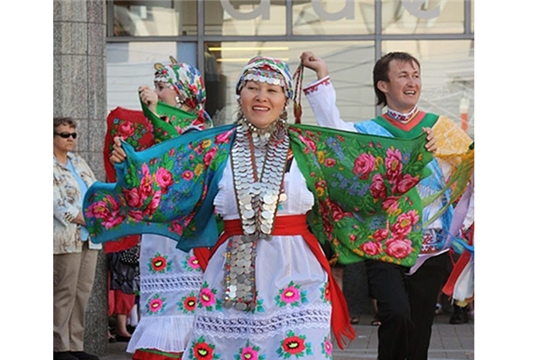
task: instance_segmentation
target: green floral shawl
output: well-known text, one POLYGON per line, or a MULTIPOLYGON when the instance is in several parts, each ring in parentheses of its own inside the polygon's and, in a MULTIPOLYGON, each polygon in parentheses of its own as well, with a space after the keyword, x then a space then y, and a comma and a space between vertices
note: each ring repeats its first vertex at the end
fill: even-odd
MULTIPOLYGON (((407 266, 413 265, 420 250, 422 238, 421 201, 414 186, 430 172, 425 166, 433 157, 425 149, 425 135, 407 140, 368 135, 315 126, 298 124, 289 126, 292 153, 315 199, 315 205, 308 215, 308 224, 321 244, 329 242, 341 263, 351 263, 368 259, 377 259, 407 266)), ((213 201, 235 136, 236 126, 226 125, 184 135, 161 143, 141 152, 135 152, 129 144, 124 145, 128 159, 117 167, 118 180, 116 184, 96 183, 88 190, 84 200, 84 209, 88 227, 94 242, 100 243, 131 234, 150 233, 165 235, 178 241, 178 247, 185 251, 195 247, 213 246, 217 241, 218 233, 214 212, 213 201)))

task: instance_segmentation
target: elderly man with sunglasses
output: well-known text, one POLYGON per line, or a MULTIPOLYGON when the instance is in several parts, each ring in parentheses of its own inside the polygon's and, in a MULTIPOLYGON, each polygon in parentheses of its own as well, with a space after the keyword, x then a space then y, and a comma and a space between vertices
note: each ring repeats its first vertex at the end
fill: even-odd
POLYGON ((101 245, 92 243, 89 239, 85 226, 85 221, 82 211, 82 201, 87 190, 96 180, 95 176, 86 162, 80 157, 72 152, 75 146, 77 137, 75 120, 69 118, 54 118, 53 133, 53 232, 54 244, 53 248, 54 288, 54 323, 53 334, 54 360, 100 360, 97 356, 84 352, 84 324, 85 312, 93 285, 98 254, 101 245))

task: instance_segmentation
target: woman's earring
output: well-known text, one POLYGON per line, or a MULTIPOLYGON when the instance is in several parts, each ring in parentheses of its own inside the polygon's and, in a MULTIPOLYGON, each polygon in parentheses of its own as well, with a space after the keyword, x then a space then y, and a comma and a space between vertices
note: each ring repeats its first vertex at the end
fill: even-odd
POLYGON ((180 108, 183 104, 184 103, 182 99, 177 95, 175 98, 176 102, 177 109, 178 108, 180 108))
POLYGON ((279 116, 279 120, 284 121, 282 122, 287 122, 288 117, 288 113, 285 107, 280 114, 279 116))

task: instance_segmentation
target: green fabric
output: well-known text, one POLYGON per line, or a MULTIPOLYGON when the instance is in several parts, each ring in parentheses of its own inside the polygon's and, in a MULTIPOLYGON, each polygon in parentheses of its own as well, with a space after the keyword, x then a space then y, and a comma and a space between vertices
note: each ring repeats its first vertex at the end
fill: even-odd
POLYGON ((407 139, 411 139, 419 136, 423 133, 422 128, 425 127, 431 128, 436 122, 439 116, 435 114, 431 113, 426 113, 422 120, 413 128, 409 131, 405 131, 398 128, 392 124, 382 116, 379 116, 373 120, 375 122, 379 125, 384 128, 397 138, 407 139))
POLYGON ((178 353, 174 353, 162 351, 154 349, 144 349, 140 348, 142 349, 137 349, 137 351, 158 355, 169 358, 174 359, 180 359, 181 352, 178 353))
POLYGON ((296 160, 310 190, 316 197, 314 208, 308 213, 308 221, 313 232, 320 242, 329 241, 341 264, 348 264, 368 259, 376 259, 406 266, 413 266, 420 251, 423 234, 421 201, 415 186, 419 180, 428 176, 430 172, 425 166, 433 159, 433 155, 426 150, 424 134, 409 140, 361 134, 308 125, 290 125, 291 146, 296 160))
POLYGON ((166 104, 162 102, 158 102, 156 109, 156 112, 162 116, 166 116, 169 122, 165 121, 156 114, 149 110, 147 105, 141 101, 141 106, 145 115, 153 126, 154 143, 159 143, 178 136, 197 119, 197 115, 166 104))
MULTIPOLYGON (((430 215, 429 219, 424 222, 424 227, 430 225, 447 211, 447 209, 457 201, 468 185, 474 168, 474 145, 472 142, 468 152, 460 156, 460 163, 440 190, 432 194, 422 198, 422 206, 426 207, 436 200, 447 195, 443 206, 435 213, 430 215)), ((409 131, 402 130, 393 125, 382 116, 377 117, 374 121, 393 135, 400 138, 410 138, 421 135, 423 126, 433 128, 439 119, 444 119, 436 114, 430 113, 426 113, 423 119, 413 128, 409 131)), ((444 155, 437 155, 441 160, 445 159, 444 155)), ((453 139, 447 132, 444 136, 453 139)))
MULTIPOLYGON (((425 148, 425 135, 410 139, 400 139, 362 134, 309 125, 298 124, 289 126, 291 149, 309 189, 314 195, 314 207, 308 214, 308 223, 321 244, 329 242, 342 265, 369 259, 374 259, 407 266, 413 266, 420 251, 422 237, 422 206, 415 185, 430 173, 425 165, 434 158, 425 148)), ((234 124, 196 132, 191 132, 154 146, 142 152, 136 152, 128 145, 124 146, 128 159, 118 166, 118 182, 114 184, 94 183, 87 192, 84 200, 85 218, 94 242, 103 242, 131 234, 150 233, 160 234, 178 241, 178 247, 185 251, 197 247, 214 245, 219 234, 213 202, 235 135, 234 124)))

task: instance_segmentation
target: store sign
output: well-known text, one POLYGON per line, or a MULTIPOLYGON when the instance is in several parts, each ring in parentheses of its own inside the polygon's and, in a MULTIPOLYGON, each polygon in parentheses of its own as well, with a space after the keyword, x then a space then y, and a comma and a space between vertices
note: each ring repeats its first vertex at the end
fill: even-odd
MULTIPOLYGON (((229 0, 220 0, 223 8, 226 11, 234 18, 240 20, 250 20, 261 16, 263 20, 270 20, 270 0, 260 0, 257 8, 250 12, 241 12, 235 9, 229 0)), ((345 0, 344 6, 340 11, 332 13, 327 12, 323 7, 320 0, 310 0, 314 11, 321 19, 328 21, 336 21, 344 18, 350 20, 354 19, 354 0, 345 0)), ((424 19, 437 18, 440 14, 440 5, 428 10, 423 9, 427 4, 429 0, 401 0, 401 3, 406 10, 413 16, 424 19)))

